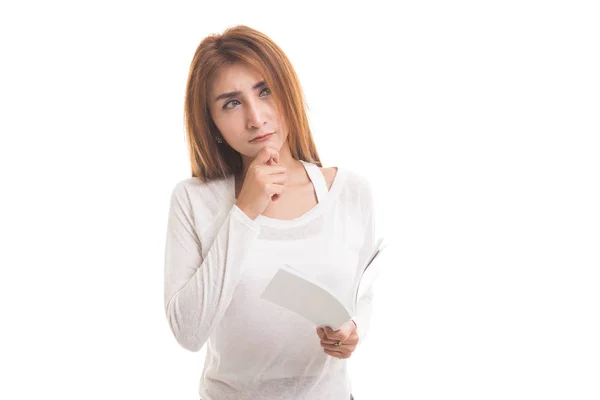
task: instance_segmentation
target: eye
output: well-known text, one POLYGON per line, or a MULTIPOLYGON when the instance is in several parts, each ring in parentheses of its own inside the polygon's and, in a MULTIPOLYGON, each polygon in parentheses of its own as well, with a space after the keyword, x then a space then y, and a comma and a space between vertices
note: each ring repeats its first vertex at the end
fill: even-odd
POLYGON ((261 95, 266 92, 265 96, 266 95, 272 94, 271 93, 271 92, 269 88, 267 87, 266 87, 260 92, 260 96, 261 95))
MULTIPOLYGON (((240 102, 237 100, 231 100, 229 101, 223 105, 223 109, 229 109, 233 107, 229 107, 229 105, 235 103, 233 102, 238 103, 240 102)), ((235 105, 237 105, 236 103, 235 105)))

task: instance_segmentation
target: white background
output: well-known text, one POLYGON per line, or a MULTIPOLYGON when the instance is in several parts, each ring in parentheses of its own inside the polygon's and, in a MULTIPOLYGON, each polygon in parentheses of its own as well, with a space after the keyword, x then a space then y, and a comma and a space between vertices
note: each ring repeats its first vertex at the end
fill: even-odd
POLYGON ((290 57, 304 87, 316 143, 325 166, 344 166, 368 176, 376 191, 380 231, 393 243, 394 260, 378 283, 371 334, 349 361, 356 400, 391 399, 600 399, 600 170, 598 136, 600 132, 600 15, 588 1, 456 1, 382 2, 246 2, 17 1, 0 5, 0 171, 2 183, 0 215, 1 399, 196 399, 204 352, 190 354, 175 342, 163 312, 163 256, 169 196, 174 184, 190 175, 183 126, 183 96, 189 65, 198 42, 206 35, 242 23, 263 31, 274 39, 290 57))

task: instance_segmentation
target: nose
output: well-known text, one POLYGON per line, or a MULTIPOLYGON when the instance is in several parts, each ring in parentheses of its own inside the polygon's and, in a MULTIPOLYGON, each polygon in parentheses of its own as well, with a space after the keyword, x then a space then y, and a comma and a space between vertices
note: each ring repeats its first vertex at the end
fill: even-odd
POLYGON ((265 115, 258 101, 249 101, 247 109, 247 125, 248 129, 256 128, 260 128, 261 126, 265 124, 265 115))

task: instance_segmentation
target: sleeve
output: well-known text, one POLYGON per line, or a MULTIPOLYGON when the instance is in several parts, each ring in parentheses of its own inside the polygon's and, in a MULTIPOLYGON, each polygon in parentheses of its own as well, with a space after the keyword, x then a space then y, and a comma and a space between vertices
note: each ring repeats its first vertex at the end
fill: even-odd
POLYGON ((244 268, 244 260, 249 249, 260 232, 260 226, 235 205, 231 209, 221 225, 217 234, 205 257, 202 257, 202 245, 194 228, 192 208, 186 188, 182 185, 177 185, 172 192, 168 218, 165 252, 164 279, 164 300, 166 316, 171 330, 180 345, 190 351, 199 351, 223 316, 232 298, 235 289, 242 275, 244 268))
POLYGON ((374 295, 373 289, 372 287, 365 292, 363 296, 359 300, 357 310, 357 314, 352 319, 357 327, 357 333, 359 337, 359 343, 366 339, 367 333, 370 327, 372 311, 372 303, 374 295))
MULTIPOLYGON (((374 201, 371 187, 367 183, 365 207, 366 211, 365 232, 364 241, 359 258, 361 260, 365 260, 372 250, 376 242, 377 238, 374 201)), ((357 331, 359 338, 359 342, 364 341, 371 324, 372 307, 374 296, 373 285, 359 298, 357 305, 356 314, 352 319, 357 327, 357 331)))

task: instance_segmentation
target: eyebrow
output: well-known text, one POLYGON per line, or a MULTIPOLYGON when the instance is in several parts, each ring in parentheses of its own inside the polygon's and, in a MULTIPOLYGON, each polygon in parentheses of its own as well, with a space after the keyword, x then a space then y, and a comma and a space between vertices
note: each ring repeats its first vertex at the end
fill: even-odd
MULTIPOLYGON (((227 99, 233 97, 238 96, 242 93, 239 91, 232 91, 234 92, 229 92, 223 93, 219 95, 215 98, 215 102, 216 101, 223 99, 227 99)), ((266 82, 264 80, 257 83, 253 86, 253 89, 257 89, 266 86, 266 82)))

